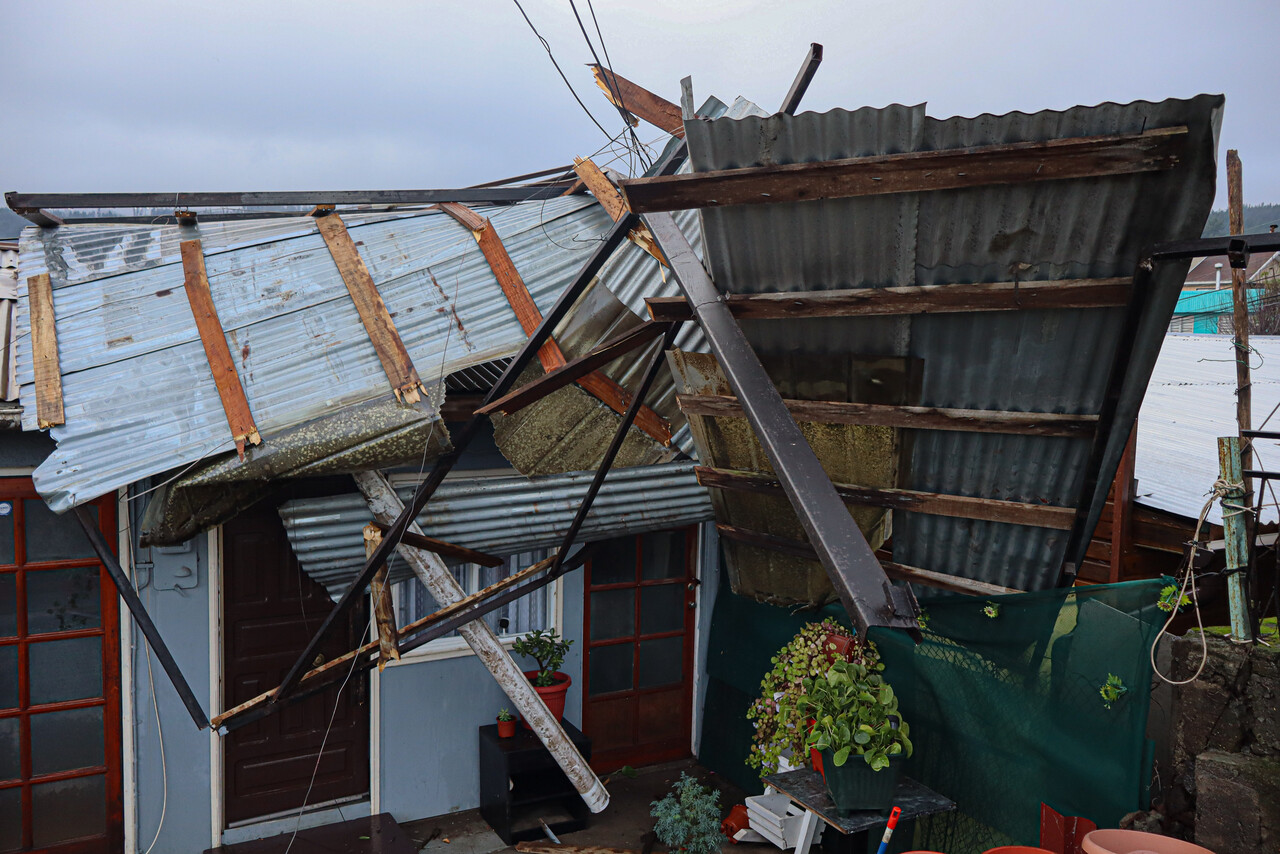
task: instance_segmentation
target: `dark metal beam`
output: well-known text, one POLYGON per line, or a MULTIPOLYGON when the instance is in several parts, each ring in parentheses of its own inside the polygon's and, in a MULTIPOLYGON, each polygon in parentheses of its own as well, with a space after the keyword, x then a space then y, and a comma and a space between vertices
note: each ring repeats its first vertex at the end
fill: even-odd
POLYGON ((780 483, 816 551, 848 613, 863 636, 870 627, 877 626, 918 630, 914 600, 890 583, 873 552, 790 413, 731 312, 671 215, 663 213, 643 217, 671 266, 672 273, 684 293, 715 356, 777 475, 780 483))
POLYGON ((1280 232, 1227 236, 1168 242, 1156 245, 1149 256, 1153 262, 1161 262, 1211 256, 1227 255, 1234 251, 1242 251, 1247 254, 1258 252, 1273 252, 1280 251, 1280 232))
POLYGON ((811 43, 809 51, 797 75, 784 99, 780 112, 789 115, 794 115, 822 60, 823 54, 823 46, 818 43, 811 43))
POLYGON ((99 559, 103 564, 138 626, 198 728, 204 729, 209 726, 208 718, 140 599, 130 580, 111 549, 94 518, 85 505, 74 508, 74 513, 99 559))

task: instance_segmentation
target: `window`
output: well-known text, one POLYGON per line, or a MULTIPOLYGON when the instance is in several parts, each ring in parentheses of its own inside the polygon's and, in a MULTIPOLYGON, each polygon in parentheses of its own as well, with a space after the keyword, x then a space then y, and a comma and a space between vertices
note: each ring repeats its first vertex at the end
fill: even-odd
MULTIPOLYGON (((556 601, 558 582, 553 583, 498 608, 485 615, 483 619, 505 641, 539 628, 556 628, 556 601)), ((468 596, 549 556, 546 548, 507 556, 500 567, 485 567, 475 564, 455 564, 450 570, 468 596)), ((426 616, 439 609, 439 605, 416 577, 393 584, 392 591, 397 626, 402 626, 426 616)), ((455 631, 441 638, 436 639, 407 655, 404 659, 410 661, 426 658, 446 658, 470 653, 470 649, 455 631)))

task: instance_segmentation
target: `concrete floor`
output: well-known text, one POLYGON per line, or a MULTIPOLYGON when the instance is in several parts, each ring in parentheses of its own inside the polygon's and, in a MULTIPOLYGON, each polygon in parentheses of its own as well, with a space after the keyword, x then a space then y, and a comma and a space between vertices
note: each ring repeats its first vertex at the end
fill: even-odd
MULTIPOLYGON (((568 845, 613 847, 642 850, 645 834, 652 830, 651 803, 666 794, 683 771, 720 791, 722 811, 725 815, 732 805, 743 802, 746 793, 721 777, 689 760, 638 769, 634 778, 616 772, 602 778, 611 795, 610 806, 602 813, 591 817, 588 828, 560 835, 561 841, 568 845)), ((405 823, 402 828, 427 854, 494 854, 498 852, 513 853, 489 827, 476 809, 463 812, 405 823)), ((734 845, 726 840, 724 850, 739 854, 768 854, 777 850, 768 845, 734 845)), ((654 850, 663 851, 660 843, 654 850)))

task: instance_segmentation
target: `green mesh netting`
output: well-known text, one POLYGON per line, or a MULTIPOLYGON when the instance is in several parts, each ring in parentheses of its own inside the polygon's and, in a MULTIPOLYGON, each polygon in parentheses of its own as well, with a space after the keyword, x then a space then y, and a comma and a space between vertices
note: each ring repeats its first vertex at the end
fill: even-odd
MULTIPOLYGON (((979 599, 948 595, 920 599, 929 620, 924 642, 915 646, 900 632, 873 632, 911 730, 915 752, 905 772, 958 802, 958 812, 921 820, 895 837, 895 849, 924 848, 956 854, 977 854, 999 844, 1037 844, 1042 800, 1063 814, 1086 816, 1102 826, 1114 826, 1124 814, 1146 805, 1151 757, 1145 735, 1151 676, 1147 652, 1165 614, 1155 607, 1163 581, 1153 580, 979 599), (1107 708, 1099 691, 1112 675, 1127 689, 1107 708), (994 618, 984 609, 996 605, 994 618)), ((760 783, 744 762, 752 733, 744 715, 773 654, 806 623, 831 613, 830 609, 798 615, 725 592, 718 598, 709 647, 708 687, 700 760, 750 791, 760 791, 760 783)))

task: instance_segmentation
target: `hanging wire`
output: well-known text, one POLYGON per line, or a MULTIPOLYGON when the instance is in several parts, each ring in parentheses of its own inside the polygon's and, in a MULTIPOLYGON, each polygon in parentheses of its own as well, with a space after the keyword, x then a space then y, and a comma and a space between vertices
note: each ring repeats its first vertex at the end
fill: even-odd
MULTIPOLYGON (((601 43, 601 47, 605 54, 606 62, 602 63, 597 53, 576 6, 575 0, 569 0, 571 8, 590 51, 597 66, 607 68, 610 74, 611 89, 618 97, 619 103, 615 105, 633 142, 631 149, 644 165, 646 169, 652 165, 651 161, 646 162, 642 146, 630 122, 630 114, 625 107, 625 103, 620 87, 616 86, 616 81, 611 64, 608 60, 608 53, 593 8, 589 6, 594 24, 601 43)), ((630 172, 635 175, 634 162, 630 166, 630 172)))

